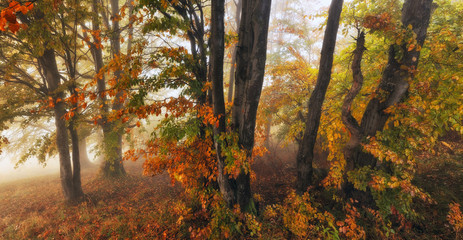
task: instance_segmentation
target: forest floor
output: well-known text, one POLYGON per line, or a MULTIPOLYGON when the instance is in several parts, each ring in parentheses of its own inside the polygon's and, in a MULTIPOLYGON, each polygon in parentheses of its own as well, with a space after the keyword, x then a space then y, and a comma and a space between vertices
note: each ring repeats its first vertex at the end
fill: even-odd
MULTIPOLYGON (((142 175, 141 163, 127 162, 126 167, 129 177, 115 181, 103 180, 98 177, 97 168, 84 171, 82 177, 83 189, 86 194, 85 201, 78 205, 64 204, 58 175, 42 176, 5 183, 0 183, 0 239, 173 239, 188 239, 188 224, 181 220, 185 210, 185 195, 179 184, 172 184, 167 174, 150 177, 142 175)), ((446 218, 449 210, 449 202, 463 203, 463 150, 454 150, 460 147, 448 144, 453 150, 436 156, 424 156, 428 160, 422 162, 418 168, 415 183, 430 194, 436 203, 416 203, 416 211, 421 217, 415 221, 411 235, 405 239, 455 239, 455 234, 451 229, 446 218)), ((295 178, 294 169, 287 159, 294 159, 291 152, 273 155, 255 166, 257 178, 252 190, 262 196, 261 209, 266 205, 281 203, 290 191, 295 178)), ((282 226, 269 226, 273 223, 262 223, 263 239, 285 239, 288 235, 284 232, 277 232, 282 226)))

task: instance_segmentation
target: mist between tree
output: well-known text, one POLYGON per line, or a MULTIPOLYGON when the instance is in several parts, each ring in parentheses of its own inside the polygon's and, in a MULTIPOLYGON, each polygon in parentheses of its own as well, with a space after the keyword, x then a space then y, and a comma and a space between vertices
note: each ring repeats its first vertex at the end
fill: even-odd
POLYGON ((463 2, 448 0, 305 1, 301 0, 51 0, 29 1, 5 0, 0 5, 0 238, 11 239, 385 239, 462 239, 463 217, 461 212, 463 175, 463 64, 463 2))

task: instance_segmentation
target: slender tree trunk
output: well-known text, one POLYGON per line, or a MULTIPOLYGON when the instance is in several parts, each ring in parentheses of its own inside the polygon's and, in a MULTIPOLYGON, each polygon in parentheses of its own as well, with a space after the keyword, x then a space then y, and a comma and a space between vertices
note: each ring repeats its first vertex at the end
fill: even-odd
POLYGON ((72 153, 72 163, 73 177, 72 181, 73 183, 74 193, 77 199, 78 199, 82 198, 84 194, 83 195, 81 180, 81 172, 80 157, 79 140, 78 135, 75 124, 75 120, 71 120, 69 128, 70 133, 71 137, 72 153))
MULTIPOLYGON (((230 71, 229 76, 229 81, 228 98, 228 102, 232 102, 233 98, 234 84, 235 75, 236 55, 237 50, 237 46, 236 44, 233 48, 230 71)), ((242 4, 242 0, 237 0, 235 15, 235 23, 238 31, 240 25, 241 15, 242 4)))
MULTIPOLYGON (((101 70, 104 65, 102 48, 97 46, 97 44, 101 44, 98 39, 95 37, 93 37, 94 43, 91 44, 91 51, 94 61, 95 71, 97 75, 97 83, 98 97, 102 106, 101 110, 102 114, 103 122, 106 122, 106 117, 108 110, 106 91, 105 74, 101 70)), ((92 31, 101 31, 98 16, 99 11, 98 6, 98 0, 92 0, 92 10, 94 14, 92 21, 92 31)))
MULTIPOLYGON (((382 79, 376 92, 381 94, 377 94, 368 104, 361 121, 359 128, 359 136, 355 136, 350 140, 350 144, 345 152, 345 156, 348 168, 346 170, 356 169, 363 166, 375 167, 377 165, 376 160, 370 153, 363 152, 360 146, 360 140, 368 136, 375 136, 378 131, 382 131, 390 115, 383 111, 396 104, 404 99, 408 91, 409 86, 408 81, 414 77, 413 71, 408 71, 417 69, 420 52, 415 48, 409 51, 406 43, 400 46, 396 45, 390 45, 388 63, 383 73, 382 79), (402 55, 402 58, 397 57, 402 55)), ((402 22, 403 26, 412 26, 413 31, 416 35, 417 45, 422 46, 426 37, 432 10, 432 4, 433 0, 405 0, 402 11, 402 22)), ((345 195, 351 195, 352 187, 343 190, 345 195)))
POLYGON ((360 91, 363 85, 363 80, 364 80, 361 68, 361 63, 365 49, 365 34, 363 31, 358 34, 356 41, 356 48, 353 53, 353 59, 351 67, 353 78, 353 83, 343 102, 342 111, 342 121, 348 130, 351 136, 348 142, 344 147, 343 152, 346 163, 345 172, 343 176, 343 180, 344 182, 342 187, 344 192, 350 194, 344 194, 344 198, 352 198, 354 194, 356 199, 364 203, 369 203, 373 201, 370 193, 358 192, 354 193, 354 186, 348 181, 346 172, 353 170, 355 166, 354 162, 357 155, 363 135, 361 132, 360 126, 356 119, 352 115, 351 109, 353 101, 360 91))
POLYGON ((324 102, 326 92, 330 81, 333 62, 333 56, 335 48, 337 33, 339 25, 340 17, 342 10, 343 0, 332 0, 329 11, 327 26, 325 32, 321 54, 319 71, 316 85, 309 100, 308 107, 308 114, 305 120, 305 128, 303 137, 297 153, 297 181, 296 188, 299 193, 305 192, 312 183, 313 173, 313 168, 312 164, 314 156, 314 149, 319 126, 323 102, 324 102))
MULTIPOLYGON (((207 50, 207 45, 204 38, 205 34, 204 29, 204 25, 203 4, 197 4, 196 8, 192 2, 188 2, 184 8, 178 6, 174 7, 177 11, 183 18, 187 22, 191 25, 187 32, 188 38, 190 42, 190 49, 195 63, 193 69, 193 73, 196 79, 200 84, 199 88, 203 88, 208 81, 207 50)), ((197 100, 199 105, 203 105, 208 104, 207 91, 202 91, 193 95, 193 97, 197 100)), ((205 128, 207 126, 200 121, 199 134, 201 138, 205 137, 206 133, 205 128)), ((203 118, 199 114, 198 112, 198 118, 203 118)), ((209 102, 213 99, 209 98, 209 102)))
POLYGON ((267 121, 265 125, 265 144, 264 144, 267 149, 270 149, 271 139, 271 129, 273 118, 271 114, 270 113, 267 117, 267 121))
POLYGON ((356 40, 357 44, 356 48, 354 51, 353 61, 351 67, 353 75, 353 83, 351 88, 347 94, 344 100, 342 108, 342 121, 350 133, 351 137, 349 141, 344 148, 344 155, 347 163, 346 168, 348 170, 352 170, 354 167, 352 158, 357 149, 360 145, 361 140, 363 136, 362 135, 359 124, 355 118, 352 115, 351 111, 352 103, 355 98, 360 91, 363 85, 363 75, 361 69, 361 63, 363 55, 365 48, 365 36, 364 32, 360 32, 356 40))
MULTIPOLYGON (((94 59, 95 69, 98 77, 97 82, 98 96, 102 105, 101 110, 101 119, 99 123, 103 130, 104 160, 101 169, 102 174, 107 177, 117 177, 125 175, 125 170, 122 161, 122 143, 123 127, 120 121, 109 122, 107 117, 109 113, 109 106, 106 91, 105 74, 101 70, 104 66, 102 49, 96 45, 100 44, 96 38, 94 38, 95 44, 91 45, 92 54, 94 59)), ((111 0, 112 28, 111 30, 112 34, 110 39, 112 56, 113 57, 120 55, 120 32, 118 16, 119 12, 119 4, 118 0, 111 0)), ((92 28, 95 32, 101 30, 98 17, 99 9, 97 0, 92 0, 92 8, 95 15, 92 20, 92 28)), ((116 111, 122 109, 123 103, 119 100, 123 93, 124 92, 120 91, 116 94, 114 102, 112 105, 112 109, 116 111)), ((120 79, 121 70, 116 70, 114 74, 117 79, 120 79)))
POLYGON ((235 192, 236 186, 236 180, 232 179, 225 171, 225 158, 222 154, 222 147, 227 145, 219 140, 220 136, 226 133, 224 92, 223 85, 223 74, 224 52, 224 0, 212 0, 211 7, 212 16, 211 17, 211 28, 210 49, 211 47, 210 73, 212 84, 212 96, 214 116, 218 119, 219 125, 214 127, 214 142, 217 154, 218 177, 217 181, 218 181, 219 188, 226 203, 231 207, 236 203, 236 196, 235 192))
POLYGON ((128 0, 126 4, 128 4, 128 9, 129 13, 128 18, 129 16, 128 36, 127 51, 127 56, 131 56, 132 47, 133 41, 133 34, 134 30, 133 23, 134 25, 133 15, 134 7, 135 3, 134 0, 128 0))
POLYGON ((48 87, 49 92, 54 102, 54 109, 56 132, 57 136, 56 141, 59 156, 60 168, 60 177, 63 190, 64 196, 67 201, 76 201, 81 197, 75 193, 82 192, 82 189, 77 186, 77 190, 74 185, 69 146, 68 134, 67 132, 66 121, 64 117, 66 113, 65 104, 63 100, 64 99, 64 95, 63 91, 59 89, 60 83, 60 76, 55 57, 54 49, 46 49, 41 57, 38 58, 40 65, 42 66, 48 87))
MULTIPOLYGON (((71 136, 72 153, 73 189, 76 200, 81 200, 84 194, 83 195, 81 180, 81 172, 79 142, 78 134, 77 129, 77 121, 79 114, 79 107, 77 87, 76 82, 77 64, 76 47, 76 43, 74 43, 74 50, 71 45, 67 45, 64 49, 65 53, 65 61, 69 78, 68 81, 68 86, 69 92, 71 96, 71 102, 70 111, 74 114, 70 119, 68 128, 71 136)), ((74 23, 73 36, 77 41, 77 15, 74 23)), ((63 35, 66 37, 67 33, 65 24, 64 19, 61 19, 62 23, 63 35)))

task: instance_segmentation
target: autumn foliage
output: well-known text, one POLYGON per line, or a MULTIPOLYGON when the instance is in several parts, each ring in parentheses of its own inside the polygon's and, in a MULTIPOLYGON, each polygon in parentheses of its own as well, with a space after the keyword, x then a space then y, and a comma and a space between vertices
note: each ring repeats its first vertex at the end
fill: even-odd
POLYGON ((13 0, 8 1, 8 7, 2 9, 0 13, 0 31, 4 31, 8 30, 14 33, 21 29, 25 29, 28 27, 25 24, 20 22, 17 16, 17 14, 21 14, 25 15, 26 14, 31 10, 32 10, 34 6, 32 2, 27 2, 23 4, 13 0))
MULTIPOLYGON (((223 67, 257 53, 239 55, 230 54, 213 66, 211 59, 219 59, 221 50, 232 52, 246 26, 235 29, 228 22, 232 17, 225 14, 224 42, 215 40, 219 26, 211 21, 211 5, 220 1, 144 0, 124 3, 114 14, 107 10, 118 9, 122 2, 112 1, 113 7, 99 1, 48 1, 54 10, 46 10, 41 1, 9 1, 1 7, 0 20, 0 114, 0 151, 12 144, 7 129, 35 127, 40 134, 30 146, 17 163, 21 164, 36 155, 43 163, 58 150, 55 129, 48 129, 49 123, 61 122, 61 133, 70 133, 67 154, 69 169, 79 169, 76 140, 89 138, 94 152, 110 160, 109 171, 126 166, 129 174, 107 179, 95 170, 85 170, 82 181, 84 195, 77 201, 62 202, 58 176, 33 183, 23 180, 12 185, 0 184, 0 238, 79 239, 425 239, 463 239, 463 215, 461 211, 463 175, 462 147, 463 121, 463 64, 462 5, 459 1, 435 0, 424 36, 416 33, 417 23, 404 24, 408 17, 400 11, 405 4, 432 0, 344 1, 329 85, 321 108, 310 180, 308 188, 296 191, 294 184, 301 168, 296 165, 296 148, 302 147, 308 112, 307 104, 317 85, 320 43, 327 16, 324 11, 308 16, 301 4, 311 4, 301 0, 273 1, 287 4, 277 11, 270 30, 266 64, 259 58, 242 66, 241 72, 233 65, 230 69, 243 88, 226 94, 233 95, 240 91, 252 94, 218 106, 216 98, 224 95, 222 78, 228 74, 223 67), (265 70, 263 89, 244 84, 252 74, 258 62, 265 70), (358 88, 348 107, 352 128, 343 119, 344 100, 354 85, 358 88), (239 125, 249 114, 251 107, 258 108, 255 124, 239 125), (377 129, 364 127, 380 118, 384 118, 377 129), (379 117, 367 122, 365 115, 379 110, 379 117), (247 209, 236 200, 248 193, 247 209), (224 194, 223 183, 229 184, 231 195, 224 194), (44 69, 52 69, 56 76, 53 81, 44 69), (352 147, 353 159, 346 153, 346 147, 352 147), (36 189, 52 189, 50 195, 36 189), (71 167, 70 155, 76 160, 71 167)), ((240 1, 228 1, 226 13, 238 9, 240 1)), ((258 41, 247 37, 242 42, 264 46, 258 41)), ((260 19, 243 19, 251 25, 260 19)), ((260 1, 242 1, 251 5, 260 1)))

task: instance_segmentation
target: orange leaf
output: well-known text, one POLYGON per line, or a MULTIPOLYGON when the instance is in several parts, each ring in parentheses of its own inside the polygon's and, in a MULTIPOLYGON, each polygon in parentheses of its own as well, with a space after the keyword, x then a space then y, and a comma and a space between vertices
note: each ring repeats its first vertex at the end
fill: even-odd
POLYGON ((24 5, 26 6, 28 10, 32 10, 33 8, 33 3, 29 2, 24 5))
POLYGON ((23 6, 22 6, 18 9, 23 13, 21 14, 25 14, 29 11, 27 7, 23 6))
POLYGON ((10 23, 8 27, 11 32, 14 33, 15 33, 19 30, 20 26, 18 23, 10 23))
POLYGON ((1 13, 4 13, 4 18, 10 23, 15 23, 16 21, 16 16, 14 12, 10 9, 7 10, 1 13))

